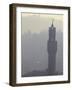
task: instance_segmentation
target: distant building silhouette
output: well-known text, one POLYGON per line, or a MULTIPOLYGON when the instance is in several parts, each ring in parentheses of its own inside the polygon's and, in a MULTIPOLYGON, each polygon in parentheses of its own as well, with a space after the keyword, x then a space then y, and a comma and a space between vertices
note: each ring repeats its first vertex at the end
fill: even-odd
POLYGON ((47 47, 48 55, 48 74, 52 75, 56 73, 56 59, 57 47, 56 34, 56 29, 53 24, 53 21, 51 27, 49 27, 49 39, 47 43, 47 47))

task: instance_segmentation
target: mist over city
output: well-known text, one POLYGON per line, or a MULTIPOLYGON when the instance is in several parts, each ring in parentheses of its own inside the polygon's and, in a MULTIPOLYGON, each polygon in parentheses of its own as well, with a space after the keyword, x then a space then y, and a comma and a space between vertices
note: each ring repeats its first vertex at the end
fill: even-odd
MULTIPOLYGON (((21 52, 22 58, 21 56, 22 61, 21 62, 22 65, 21 69, 21 73, 22 77, 27 76, 45 76, 49 74, 50 75, 62 75, 63 73, 63 15, 54 15, 42 14, 22 13, 22 17, 21 21, 22 23, 21 30, 22 28, 21 33, 21 52), (54 43, 52 43, 51 46, 56 48, 57 48, 57 51, 55 56, 52 54, 51 56, 54 57, 49 60, 50 57, 49 58, 48 48, 47 50, 48 46, 48 41, 50 37, 51 39, 51 37, 55 37, 55 38, 54 42, 58 42, 57 43, 57 46, 55 47, 56 44, 53 46, 54 43), (53 30, 50 36, 49 33, 49 28, 50 28, 52 24, 52 19, 53 21, 53 27, 57 29, 55 30, 53 30), (55 73, 48 74, 48 70, 50 66, 50 72, 51 70, 51 69, 55 68, 55 73), (51 60, 54 59, 54 61, 50 62, 50 65, 49 62, 51 60), (55 57, 55 59, 53 58, 55 57), (54 33, 54 36, 53 35, 54 33), (52 66, 53 64, 53 67, 52 66)), ((51 53, 52 52, 55 54, 53 51, 51 49, 51 53)))
MULTIPOLYGON (((32 34, 29 30, 29 32, 24 34, 23 36, 22 34, 22 41, 21 45, 22 49, 22 75, 23 77, 25 73, 26 74, 30 72, 37 71, 43 71, 47 69, 48 69, 48 59, 47 44, 48 36, 48 32, 42 32, 38 34, 36 33, 32 34)), ((56 63, 56 71, 60 73, 63 71, 63 33, 61 32, 56 32, 56 38, 58 47, 57 45, 56 63)))

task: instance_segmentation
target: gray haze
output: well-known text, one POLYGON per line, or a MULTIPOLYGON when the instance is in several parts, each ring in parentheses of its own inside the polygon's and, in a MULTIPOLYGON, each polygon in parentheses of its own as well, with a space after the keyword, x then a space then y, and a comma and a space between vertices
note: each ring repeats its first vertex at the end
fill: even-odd
POLYGON ((22 63, 21 72, 22 70, 21 75, 23 76, 32 72, 37 73, 46 71, 48 68, 48 58, 47 45, 47 41, 49 38, 49 27, 51 26, 52 22, 53 18, 54 19, 54 23, 53 23, 56 28, 56 33, 57 47, 56 62, 56 70, 58 73, 62 73, 63 71, 63 15, 59 15, 47 14, 26 13, 22 13, 21 16, 21 47, 22 63))
MULTIPOLYGON (((22 52, 22 75, 23 75, 30 72, 35 71, 43 71, 47 69, 48 69, 48 59, 47 44, 48 36, 48 32, 40 32, 39 34, 35 33, 33 34, 29 31, 28 33, 22 34, 22 38, 21 36, 22 39, 21 44, 22 50, 21 48, 22 52)), ((57 32, 56 33, 57 47, 56 63, 56 71, 60 73, 63 71, 63 33, 59 31, 57 32)))

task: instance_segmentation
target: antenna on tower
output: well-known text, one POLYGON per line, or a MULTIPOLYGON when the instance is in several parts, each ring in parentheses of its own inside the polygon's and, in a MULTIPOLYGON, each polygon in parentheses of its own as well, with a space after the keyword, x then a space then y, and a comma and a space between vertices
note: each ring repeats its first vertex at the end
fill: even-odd
POLYGON ((54 18, 53 20, 52 18, 52 28, 53 26, 54 18))

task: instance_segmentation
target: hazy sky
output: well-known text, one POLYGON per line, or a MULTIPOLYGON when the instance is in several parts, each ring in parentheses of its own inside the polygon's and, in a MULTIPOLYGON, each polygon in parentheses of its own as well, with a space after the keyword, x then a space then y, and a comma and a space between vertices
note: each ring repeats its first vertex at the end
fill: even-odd
POLYGON ((58 30, 62 31, 63 29, 63 15, 59 15, 49 14, 40 14, 34 13, 36 14, 32 13, 21 13, 21 21, 22 25, 21 23, 22 27, 21 25, 22 30, 22 34, 29 31, 32 33, 37 33, 45 31, 47 31, 50 26, 51 26, 52 20, 54 20, 54 25, 57 29, 58 30))

